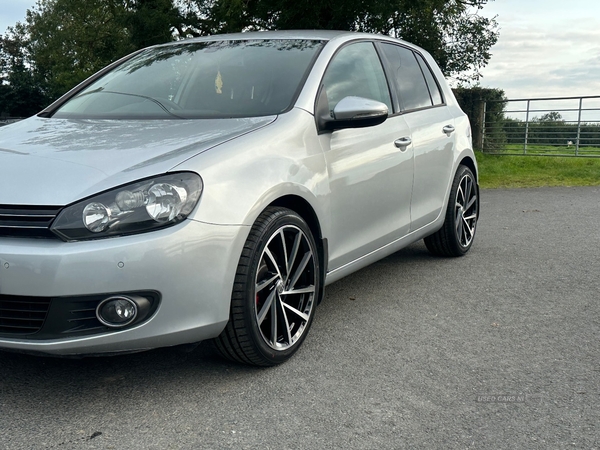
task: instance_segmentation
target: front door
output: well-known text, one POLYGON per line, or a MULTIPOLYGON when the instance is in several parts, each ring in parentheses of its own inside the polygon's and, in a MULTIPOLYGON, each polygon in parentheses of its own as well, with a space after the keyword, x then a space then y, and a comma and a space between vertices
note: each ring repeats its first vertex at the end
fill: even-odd
POLYGON ((347 96, 356 96, 379 101, 388 105, 391 116, 382 124, 368 128, 338 130, 319 136, 326 160, 330 186, 330 204, 332 231, 329 242, 329 269, 334 270, 359 258, 389 243, 407 233, 410 228, 410 208, 413 180, 413 145, 398 147, 394 144, 398 139, 410 137, 409 127, 402 116, 393 115, 389 89, 381 63, 372 42, 360 42, 346 45, 334 56, 324 76, 323 83, 330 110, 341 100, 347 96))

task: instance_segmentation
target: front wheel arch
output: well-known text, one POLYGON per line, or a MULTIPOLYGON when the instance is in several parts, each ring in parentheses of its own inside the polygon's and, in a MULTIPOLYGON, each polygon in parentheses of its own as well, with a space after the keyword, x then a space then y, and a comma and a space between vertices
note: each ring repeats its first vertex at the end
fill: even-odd
POLYGON ((324 290, 325 280, 328 268, 328 241, 323 236, 321 225, 317 214, 309 202, 297 195, 286 195, 275 200, 268 206, 273 207, 281 207, 289 209, 295 212, 303 218, 309 226, 317 245, 318 252, 321 271, 321 279, 323 280, 318 297, 318 304, 320 304, 324 297, 324 290))

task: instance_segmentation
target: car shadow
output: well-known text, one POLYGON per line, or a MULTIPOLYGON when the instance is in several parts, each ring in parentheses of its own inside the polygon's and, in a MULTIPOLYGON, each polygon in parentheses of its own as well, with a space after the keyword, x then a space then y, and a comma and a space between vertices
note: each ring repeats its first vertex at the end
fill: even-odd
MULTIPOLYGON (((183 385, 201 386, 205 389, 226 389, 228 382, 237 377, 262 377, 265 371, 291 370, 280 367, 270 368, 255 368, 232 362, 220 356, 211 342, 207 341, 194 346, 181 346, 151 350, 137 353, 79 358, 51 357, 0 351, 0 398, 7 406, 24 402, 42 402, 47 409, 52 404, 87 402, 101 396, 102 401, 119 403, 125 397, 143 397, 157 391, 176 391, 183 385)), ((389 276, 397 280, 398 274, 407 273, 407 268, 432 259, 423 245, 414 244, 360 271, 333 284, 326 289, 326 298, 318 313, 322 318, 335 313, 336 305, 346 300, 344 292, 352 290, 353 286, 366 283, 388 266, 395 269, 389 276)), ((285 365, 295 365, 294 358, 285 365)))

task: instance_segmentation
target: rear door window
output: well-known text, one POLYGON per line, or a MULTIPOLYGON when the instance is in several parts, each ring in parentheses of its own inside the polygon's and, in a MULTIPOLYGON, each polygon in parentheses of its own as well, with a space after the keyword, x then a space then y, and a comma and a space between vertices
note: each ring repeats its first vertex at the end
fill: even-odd
POLYGON ((440 91, 439 87, 431 70, 421 55, 415 53, 416 57, 424 75, 426 80, 433 103, 433 105, 438 105, 443 104, 443 98, 440 91))
POLYGON ((392 44, 382 43, 381 47, 387 60, 390 64, 393 77, 398 92, 400 104, 402 110, 411 110, 433 106, 433 102, 424 76, 420 66, 413 52, 407 48, 392 44))

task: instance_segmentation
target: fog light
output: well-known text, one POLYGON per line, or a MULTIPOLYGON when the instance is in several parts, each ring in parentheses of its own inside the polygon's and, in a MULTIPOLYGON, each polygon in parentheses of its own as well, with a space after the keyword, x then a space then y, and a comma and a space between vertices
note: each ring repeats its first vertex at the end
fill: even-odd
POLYGON ((96 314, 99 321, 105 325, 111 327, 122 327, 131 323, 136 319, 138 312, 138 308, 135 302, 127 297, 120 296, 116 297, 111 297, 104 300, 99 304, 96 310, 96 314))

